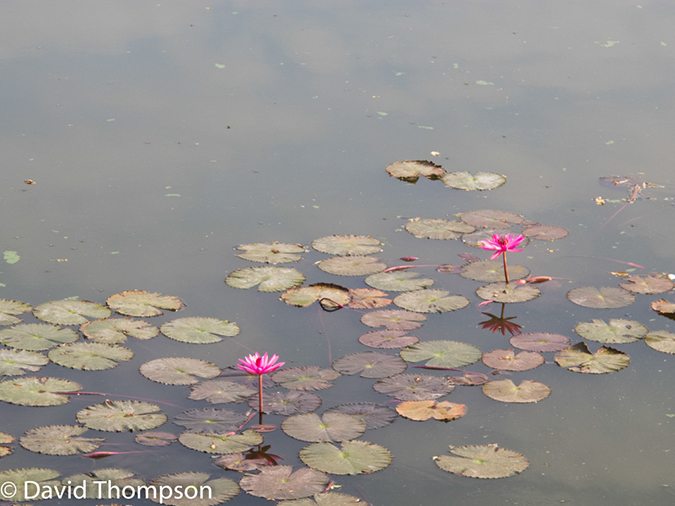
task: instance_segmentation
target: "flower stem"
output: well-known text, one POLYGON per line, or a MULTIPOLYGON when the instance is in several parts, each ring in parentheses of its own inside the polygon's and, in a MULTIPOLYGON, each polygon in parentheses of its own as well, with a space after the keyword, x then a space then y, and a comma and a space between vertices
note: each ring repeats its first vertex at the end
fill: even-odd
POLYGON ((502 257, 503 255, 503 260, 504 272, 505 280, 507 285, 509 284, 509 280, 507 267, 506 256, 506 252, 503 252, 502 257))
POLYGON ((259 425, 263 425, 263 385, 262 374, 258 374, 259 380, 259 425))

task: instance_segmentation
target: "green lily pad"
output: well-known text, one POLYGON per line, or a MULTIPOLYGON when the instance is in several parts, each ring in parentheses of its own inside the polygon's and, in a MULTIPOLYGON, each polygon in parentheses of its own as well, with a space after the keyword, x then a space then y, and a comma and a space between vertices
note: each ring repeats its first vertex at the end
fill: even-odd
POLYGON ((192 409, 185 411, 174 417, 173 423, 183 427, 187 430, 192 432, 213 433, 218 433, 232 431, 237 431, 247 418, 244 414, 226 409, 205 408, 203 409, 192 409))
POLYGON ((324 299, 331 299, 324 302, 327 307, 336 307, 334 303, 329 300, 331 300, 343 305, 347 305, 350 301, 349 290, 341 286, 329 283, 317 283, 304 287, 300 287, 292 288, 281 295, 279 299, 290 305, 301 307, 306 307, 317 301, 324 299))
POLYGON ((528 284, 523 285, 512 282, 508 284, 501 282, 489 284, 481 287, 476 290, 476 294, 483 299, 501 303, 516 303, 529 301, 541 296, 541 291, 537 288, 528 284))
POLYGON ((322 270, 330 274, 341 276, 365 276, 383 271, 387 268, 386 264, 382 263, 378 258, 369 256, 336 256, 321 261, 316 265, 322 270))
POLYGON ((166 336, 177 341, 195 344, 209 344, 222 341, 220 336, 233 337, 239 334, 240 329, 237 325, 226 320, 221 320, 214 318, 204 318, 193 317, 178 319, 165 323, 160 328, 161 332, 166 336))
POLYGON ((316 443, 307 446, 300 450, 299 457, 309 467, 332 474, 343 475, 355 475, 375 472, 384 469, 391 463, 392 455, 386 448, 376 444, 364 441, 343 441, 340 448, 328 442, 316 443))
POLYGON ((461 417, 466 414, 466 405, 442 401, 437 403, 435 400, 424 400, 420 401, 403 401, 396 406, 396 411, 403 417, 417 421, 424 421, 433 418, 437 420, 450 421, 461 417))
POLYGON ((490 210, 478 210, 480 211, 475 211, 463 213, 460 217, 461 220, 466 223, 475 227, 478 227, 494 229, 502 229, 511 227, 514 224, 519 224, 523 223, 524 219, 523 217, 509 212, 490 210))
POLYGON ((386 170, 389 175, 395 177, 400 180, 412 183, 416 183, 421 175, 426 177, 431 180, 437 180, 447 173, 443 168, 429 161, 417 160, 409 160, 394 163, 387 166, 386 170))
POLYGON ((257 474, 245 474, 240 481, 241 488, 251 495, 268 499, 295 499, 312 496, 323 491, 330 481, 327 475, 314 469, 302 468, 292 473, 292 466, 277 465, 263 469, 257 474))
POLYGON ((182 301, 176 297, 172 296, 163 296, 158 293, 152 293, 140 290, 132 290, 113 295, 107 299, 106 304, 114 311, 127 316, 142 317, 148 317, 157 316, 163 314, 162 309, 172 311, 176 311, 182 308, 184 305, 182 301))
POLYGON ((82 389, 81 385, 72 381, 55 378, 43 378, 29 377, 27 378, 14 378, 6 381, 0 382, 0 400, 13 404, 29 406, 53 406, 67 403, 69 400, 69 395, 63 395, 67 392, 76 392, 82 389))
POLYGON ((418 278, 421 274, 417 272, 408 270, 399 270, 397 271, 383 272, 371 275, 365 278, 365 283, 374 288, 390 292, 393 291, 411 291, 426 288, 434 284, 434 280, 429 278, 418 278))
POLYGON ((121 362, 130 360, 134 355, 132 351, 124 347, 95 342, 84 342, 80 343, 65 344, 53 349, 49 353, 49 357, 51 361, 59 365, 73 369, 86 370, 103 370, 115 367, 121 362))
POLYGON ((571 339, 563 335, 550 333, 523 333, 518 335, 514 335, 510 340, 510 344, 516 348, 528 351, 545 352, 559 351, 569 346, 571 339))
POLYGON ((601 320, 594 319, 592 322, 582 322, 576 325, 574 330, 582 337, 594 341, 604 343, 628 343, 635 342, 643 338, 648 332, 647 327, 638 322, 629 320, 619 319, 611 319, 608 324, 601 320))
POLYGON ((202 382, 190 387, 191 392, 188 398, 195 400, 205 400, 210 403, 214 404, 234 402, 232 403, 239 403, 244 401, 257 392, 257 390, 245 384, 227 380, 214 379, 209 381, 202 382))
POLYGON ((659 276, 647 276, 644 278, 634 275, 626 278, 627 283, 620 283, 620 287, 621 287, 634 293, 647 294, 654 294, 667 292, 675 288, 675 284, 670 279, 659 276))
POLYGON ((657 351, 670 354, 675 354, 675 334, 667 331, 654 331, 648 333, 644 339, 646 345, 657 351))
POLYGON ((394 298, 394 304, 404 309, 420 313, 443 313, 461 309, 471 304, 467 298, 460 295, 449 295, 449 291, 437 289, 424 289, 410 292, 405 292, 399 295, 394 298))
POLYGON ((109 344, 121 344, 126 342, 128 336, 141 340, 147 340, 156 336, 159 332, 158 328, 145 321, 128 318, 106 318, 108 319, 97 320, 86 323, 81 326, 79 330, 83 333, 85 337, 94 341, 109 344))
POLYGON ((599 287, 599 288, 588 286, 571 289, 566 296, 571 302, 584 307, 604 309, 624 307, 632 304, 635 300, 635 295, 628 291, 618 287, 599 287))
POLYGON ((15 469, 0 471, 0 483, 6 483, 10 482, 14 484, 16 488, 9 488, 8 490, 15 490, 16 494, 11 497, 12 504, 14 501, 21 502, 26 501, 25 492, 29 492, 32 497, 36 490, 36 485, 32 484, 25 485, 28 482, 37 482, 40 489, 47 489, 51 486, 61 486, 60 482, 54 479, 58 477, 60 473, 51 469, 37 468, 24 468, 20 469, 15 469))
POLYGON ((326 413, 320 418, 316 413, 294 415, 285 419, 281 425, 282 430, 289 436, 302 441, 315 442, 343 441, 354 439, 362 435, 366 429, 365 423, 359 419, 347 414, 332 412, 334 413, 326 413))
MULTIPOLYGON (((321 406, 322 402, 321 397, 310 392, 291 390, 286 392, 265 393, 263 396, 263 412, 268 414, 272 413, 284 416, 313 412, 321 406)), ((258 410, 259 406, 258 394, 257 393, 249 397, 248 402, 249 406, 253 409, 258 410)))
POLYGON ((483 363, 487 366, 498 370, 513 371, 520 371, 531 370, 545 363, 545 357, 538 352, 525 351, 521 352, 516 355, 512 349, 502 350, 497 349, 484 354, 482 358, 483 363))
POLYGON ((439 240, 458 239, 462 233, 471 233, 475 231, 475 227, 457 220, 435 219, 424 219, 416 218, 410 220, 405 226, 406 230, 418 238, 438 239, 439 240))
POLYGON ((114 432, 142 430, 148 430, 153 429, 167 422, 167 415, 159 413, 160 407, 151 403, 135 401, 113 401, 107 400, 103 403, 92 405, 79 411, 76 416, 77 421, 90 428, 103 431, 114 432))
POLYGON ((273 381, 280 384, 284 387, 293 390, 320 390, 330 388, 334 386, 331 382, 340 376, 340 373, 331 369, 319 370, 321 368, 314 366, 308 367, 299 367, 280 370, 274 373, 272 377, 273 381))
POLYGON ((425 365, 430 367, 459 368, 475 363, 482 358, 482 351, 478 348, 469 344, 453 341, 435 340, 429 341, 421 342, 403 349, 400 353, 401 357, 408 362, 416 362, 427 360, 425 365))
POLYGON ((604 346, 593 354, 590 353, 587 346, 584 342, 580 342, 557 353, 554 358, 555 362, 561 367, 568 368, 568 370, 575 372, 593 374, 604 374, 618 371, 628 366, 630 362, 629 356, 613 348, 604 346))
POLYGON ((374 254, 382 251, 382 245, 381 241, 370 236, 358 235, 334 235, 317 239, 313 241, 312 246, 315 250, 329 254, 341 256, 361 256, 374 254))
POLYGON ((258 243, 246 244, 238 246, 235 250, 245 252, 235 256, 249 261, 273 264, 289 263, 298 261, 302 258, 300 254, 306 251, 304 247, 298 244, 292 244, 275 242, 269 243, 258 243))
POLYGON ((88 321, 87 317, 95 319, 100 319, 109 317, 111 313, 110 309, 102 305, 87 301, 65 299, 63 300, 53 301, 42 304, 33 309, 33 314, 39 319, 53 324, 64 325, 81 325, 88 321))
MULTIPOLYGON (((206 473, 189 472, 163 475, 148 483, 148 487, 154 487, 170 491, 173 497, 169 498, 164 497, 161 503, 172 506, 213 506, 230 500, 239 494, 240 488, 236 482, 227 478, 218 478, 210 480, 210 475, 206 473), (182 494, 183 498, 177 499, 179 489, 182 494)), ((160 502, 160 494, 155 497, 151 494, 147 494, 149 498, 155 502, 160 502)))
POLYGON ((484 384, 482 388, 484 394, 491 399, 503 402, 524 403, 533 403, 541 401, 551 394, 551 389, 542 383, 530 380, 524 380, 517 386, 509 379, 502 380, 490 381, 484 384))
POLYGON ((169 446, 179 437, 174 434, 161 431, 147 431, 137 435, 133 440, 137 443, 146 446, 156 447, 169 446))
POLYGON ((407 369, 407 363, 399 357, 383 353, 369 351, 360 353, 344 356, 334 361, 332 367, 341 374, 352 375, 359 373, 361 377, 368 378, 381 378, 401 373, 407 369))
POLYGON ((446 471, 462 476, 487 479, 504 478, 519 474, 529 467, 530 463, 522 454, 493 445, 470 445, 468 446, 450 447, 451 456, 445 455, 433 458, 438 467, 446 471))
POLYGON ((410 311, 400 310, 380 310, 367 313, 362 316, 360 320, 363 324, 372 327, 386 326, 388 330, 411 330, 419 328, 424 324, 420 322, 426 321, 427 317, 423 314, 410 311))
POLYGON ((14 315, 23 314, 32 310, 32 305, 12 300, 4 299, 0 299, 0 326, 9 325, 14 325, 22 321, 14 315))
POLYGON ((359 342, 364 345, 374 348, 383 349, 392 349, 401 348, 415 344, 419 341, 419 337, 407 335, 407 331, 379 330, 375 330, 359 336, 359 342))
POLYGON ((212 363, 203 360, 183 357, 177 358, 164 358, 152 360, 141 365, 140 370, 142 375, 151 380, 160 383, 174 385, 192 385, 198 383, 202 377, 208 379, 216 377, 220 374, 220 369, 212 363))
POLYGON ((71 485, 79 486, 84 484, 86 498, 99 500, 104 499, 115 499, 119 498, 115 487, 119 487, 119 491, 126 487, 130 487, 137 488, 146 484, 143 480, 135 477, 135 472, 117 468, 105 468, 92 471, 86 474, 83 473, 70 476, 62 480, 62 485, 71 485))
POLYGON ((229 274, 225 281, 231 287, 242 289, 249 289, 259 284, 258 290, 264 292, 276 292, 286 290, 293 287, 302 285, 306 278, 302 273, 293 268, 271 267, 250 267, 239 269, 229 274))
POLYGON ((280 502, 275 506, 363 506, 363 501, 359 498, 345 494, 330 492, 315 494, 312 498, 306 498, 280 502))
POLYGON ((6 329, 0 330, 0 343, 4 344, 9 347, 33 351, 41 351, 49 349, 61 344, 74 342, 79 339, 79 335, 74 330, 47 324, 21 324, 6 329))
POLYGON ((24 375, 26 371, 35 372, 48 363, 49 359, 44 354, 29 351, 6 349, 0 349, 0 375, 5 376, 15 376, 24 375))
MULTIPOLYGON (((469 263, 463 266, 463 270, 459 274, 463 277, 474 280, 485 282, 504 282, 505 280, 502 260, 483 260, 469 263)), ((525 278, 530 274, 530 270, 525 267, 518 265, 508 265, 509 280, 515 280, 525 278)))
POLYGON ((566 237, 570 232, 566 229, 561 227, 553 226, 536 225, 525 228, 522 233, 525 237, 530 237, 539 240, 554 241, 566 237))
POLYGON ((398 416, 395 410, 387 406, 379 404, 364 402, 359 403, 353 403, 338 405, 326 410, 324 414, 331 413, 343 413, 357 418, 365 423, 366 429, 374 429, 381 428, 392 423, 398 416))
POLYGON ((88 430, 86 427, 76 426, 56 425, 33 428, 28 431, 19 440, 22 447, 31 451, 48 455, 74 455, 78 453, 88 453, 96 450, 105 439, 103 438, 84 438, 79 436, 88 430))
POLYGON ((395 376, 378 380, 373 386, 376 391, 401 400, 419 400, 436 399, 442 397, 451 393, 455 387, 448 379, 444 377, 420 374, 401 374, 395 376))
POLYGON ((247 430, 239 434, 234 434, 230 432, 214 433, 206 433, 184 432, 179 437, 179 441, 186 447, 202 452, 213 454, 226 454, 246 451, 250 449, 254 446, 262 443, 263 437, 257 432, 251 430, 247 430))
POLYGON ((443 175, 442 180, 446 186, 461 190, 470 191, 476 190, 480 191, 496 189, 506 183, 506 177, 495 173, 487 172, 477 172, 474 176, 468 172, 451 172, 443 175))

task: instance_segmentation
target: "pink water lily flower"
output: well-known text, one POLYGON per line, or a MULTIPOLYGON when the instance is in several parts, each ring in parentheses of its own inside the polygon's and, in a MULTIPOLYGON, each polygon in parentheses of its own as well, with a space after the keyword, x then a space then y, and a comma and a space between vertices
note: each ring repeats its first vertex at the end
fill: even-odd
POLYGON ((501 237, 499 234, 494 234, 491 239, 481 241, 479 244, 482 249, 489 250, 493 250, 496 252, 490 257, 490 261, 495 259, 507 251, 520 252, 525 250, 523 249, 516 249, 519 244, 526 238, 522 235, 514 237, 510 234, 501 237))
POLYGON ((276 354, 268 358, 268 354, 266 353, 261 357, 256 351, 255 355, 250 355, 243 359, 238 359, 241 363, 236 365, 238 368, 251 374, 260 375, 270 373, 285 365, 285 362, 275 363, 279 358, 276 354))

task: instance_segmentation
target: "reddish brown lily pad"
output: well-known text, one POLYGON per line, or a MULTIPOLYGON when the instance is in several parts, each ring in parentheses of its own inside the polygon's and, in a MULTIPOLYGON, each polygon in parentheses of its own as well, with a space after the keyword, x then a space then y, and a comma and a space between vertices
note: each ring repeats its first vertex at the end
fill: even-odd
POLYGON ((521 352, 516 355, 512 349, 506 350, 494 350, 483 355, 482 359, 483 363, 489 367, 500 370, 515 371, 523 371, 533 369, 542 365, 545 361, 545 357, 536 352, 531 352, 525 351, 521 352))

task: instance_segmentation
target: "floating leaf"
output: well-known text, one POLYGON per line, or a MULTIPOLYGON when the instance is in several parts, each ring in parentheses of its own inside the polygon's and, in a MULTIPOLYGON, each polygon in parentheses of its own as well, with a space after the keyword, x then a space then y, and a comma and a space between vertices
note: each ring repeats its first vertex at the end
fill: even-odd
POLYGON ((525 333, 513 336, 510 340, 510 344, 516 348, 529 351, 546 352, 559 351, 569 346, 571 339, 563 335, 550 333, 525 333))
POLYGON ((637 341, 645 337, 648 331, 647 327, 638 322, 629 320, 619 319, 611 319, 608 324, 601 320, 594 319, 592 322, 582 322, 576 325, 575 330, 580 336, 590 340, 605 343, 629 343, 637 341))
POLYGON ((314 366, 309 367, 299 367, 280 370, 273 374, 272 379, 286 388, 294 390, 321 390, 334 386, 331 382, 341 375, 340 373, 330 369, 319 370, 321 368, 314 366))
POLYGON ((132 290, 113 295, 107 299, 106 303, 110 308, 118 313, 128 316, 143 317, 149 317, 163 314, 162 309, 166 310, 175 311, 181 309, 184 305, 182 301, 176 297, 172 296, 163 296, 158 293, 152 293, 140 290, 132 290))
POLYGON ((325 493, 314 494, 313 499, 306 498, 288 501, 283 501, 277 504, 277 506, 362 506, 364 502, 360 499, 349 495, 339 493, 327 492, 325 493))
POLYGON ((404 401, 396 406, 396 411, 403 417, 418 421, 423 421, 432 418, 447 421, 459 418, 466 414, 466 404, 461 404, 453 403, 446 401, 437 402, 433 400, 423 400, 421 401, 404 401))
POLYGON ((406 230, 418 238, 423 238, 444 240, 451 239, 458 239, 461 233, 471 233, 475 231, 474 227, 458 220, 434 219, 424 219, 416 218, 410 220, 405 226, 406 230))
POLYGON ((215 379, 215 380, 206 381, 198 384, 191 387, 191 392, 188 398, 195 400, 205 400, 210 403, 214 404, 234 402, 235 403, 243 402, 256 392, 257 390, 245 384, 226 380, 215 379))
POLYGON ((169 446, 179 437, 171 433, 159 431, 148 431, 137 435, 135 438, 136 443, 146 446, 156 447, 169 446))
MULTIPOLYGON (((228 501, 239 494, 240 489, 237 483, 227 478, 217 478, 209 481, 210 475, 206 473, 184 472, 185 473, 172 474, 161 476, 148 483, 149 487, 163 488, 165 490, 174 492, 180 490, 183 494, 183 498, 177 499, 177 494, 170 494, 174 497, 168 498, 164 497, 161 503, 173 506, 211 506, 228 501)), ((148 493, 148 497, 155 502, 160 502, 160 495, 154 496, 148 493)))
POLYGON ((161 332, 168 337, 177 341, 195 344, 209 344, 223 341, 219 336, 233 337, 239 334, 240 329, 237 325, 226 320, 221 320, 214 318, 202 318, 193 317, 177 319, 163 324, 160 328, 161 332))
POLYGON ((495 173, 487 172, 477 172, 474 176, 467 172, 450 172, 443 176, 442 180, 446 186, 458 189, 469 191, 477 190, 482 191, 495 189, 505 184, 506 180, 504 176, 495 173))
POLYGON ((183 427, 187 430, 192 432, 215 433, 233 431, 237 431, 239 428, 247 419, 246 415, 226 409, 205 408, 203 409, 192 409, 185 411, 174 417, 173 423, 183 427))
MULTIPOLYGON (((264 458, 251 458, 251 451, 245 453, 243 452, 222 455, 212 461, 214 465, 223 469, 227 469, 240 472, 247 471, 257 470, 259 471, 267 468, 267 466, 272 465, 269 461, 264 458)), ((262 448, 270 448, 266 446, 262 448)))
POLYGON ((154 429, 167 421, 167 416, 157 412, 161 410, 157 405, 145 402, 133 401, 111 401, 107 400, 103 403, 92 405, 79 411, 76 416, 78 422, 83 424, 90 428, 104 431, 115 432, 154 429))
POLYGON ((49 359, 44 354, 29 351, 17 350, 0 349, 0 375, 5 376, 15 376, 24 375, 26 371, 35 372, 48 363, 49 359))
POLYGON ((330 481, 329 477, 323 473, 314 469, 302 468, 293 473, 292 466, 283 466, 279 465, 265 468, 258 474, 246 474, 240 481, 241 488, 252 495, 269 499, 295 499, 312 496, 323 491, 330 481))
POLYGON ((103 370, 115 367, 121 362, 130 360, 134 355, 132 351, 124 347, 95 342, 65 344, 53 349, 49 353, 49 357, 51 361, 59 365, 73 369, 86 370, 103 370))
POLYGON ((589 286, 571 289, 566 296, 571 302, 584 307, 605 309, 610 308, 616 308, 628 306, 635 301, 635 295, 622 288, 616 287, 602 287, 598 288, 589 286))
POLYGON ((88 322, 82 325, 79 330, 88 338, 97 342, 112 344, 121 344, 127 341, 127 335, 142 340, 147 340, 156 336, 159 332, 158 328, 145 321, 126 318, 109 318, 88 322))
MULTIPOLYGON (((675 303, 670 302, 663 299, 658 300, 660 301, 654 301, 651 305, 652 309, 658 312, 659 314, 666 315, 675 313, 675 303)), ((0 331, 0 342, 2 339, 2 331, 0 331)))
POLYGON ((416 183, 421 175, 426 177, 431 180, 437 180, 447 173, 442 167, 437 165, 432 162, 419 160, 416 161, 410 160, 408 161, 396 162, 387 166, 386 170, 390 176, 396 177, 397 179, 412 183, 416 183))
POLYGON ((16 469, 0 471, 0 483, 12 483, 17 487, 7 488, 8 491, 15 490, 16 494, 7 498, 12 500, 11 505, 16 501, 21 502, 26 501, 25 492, 30 492, 32 498, 36 487, 47 489, 51 486, 60 485, 60 481, 50 481, 58 477, 60 473, 51 469, 33 468, 24 468, 22 469, 16 469), (34 482, 28 485, 27 482, 34 482))
POLYGON ((387 354, 368 351, 360 353, 344 356, 334 361, 332 367, 341 374, 352 375, 359 373, 361 377, 368 378, 381 378, 401 373, 407 369, 407 363, 399 357, 394 356, 387 354))
POLYGON ((151 380, 160 383, 174 385, 190 385, 198 383, 200 378, 214 378, 220 374, 220 369, 212 363, 203 360, 181 357, 179 358, 164 358, 152 360, 141 365, 140 370, 142 375, 151 380))
POLYGON ((257 243, 240 245, 235 249, 238 251, 244 251, 244 253, 235 256, 250 261, 275 264, 295 262, 301 259, 300 253, 305 253, 305 248, 298 244, 292 244, 275 242, 269 243, 257 243))
POLYGON ((667 331, 654 331, 648 333, 644 339, 646 345, 655 350, 664 353, 675 354, 675 334, 667 331))
POLYGON ((522 233, 525 237, 530 237, 539 240, 554 241, 565 237, 570 233, 567 229, 555 226, 549 226, 537 225, 525 228, 522 233))
POLYGON ((372 327, 386 326, 390 330, 411 330, 419 328, 424 324, 419 322, 426 321, 427 317, 423 314, 401 310, 380 310, 373 311, 362 316, 360 320, 363 324, 372 327))
POLYGON ((316 443, 304 447, 299 454, 300 459, 308 466, 328 473, 342 475, 355 475, 375 472, 384 469, 391 463, 392 455, 386 448, 366 441, 344 441, 341 445, 341 449, 328 442, 316 443))
POLYGON ((423 360, 427 360, 425 365, 429 367, 456 368, 460 368, 477 362, 482 356, 482 351, 478 348, 469 344, 453 341, 435 340, 431 341, 421 342, 401 350, 400 355, 403 359, 409 362, 418 362, 423 360))
POLYGON ((314 240, 311 246, 318 251, 329 254, 343 256, 361 256, 374 254, 382 251, 380 240, 374 238, 370 236, 358 235, 333 235, 314 240))
POLYGON ((88 321, 87 317, 97 319, 107 318, 111 315, 111 311, 105 306, 91 302, 80 300, 63 299, 65 300, 52 301, 42 304, 33 309, 33 314, 39 319, 53 324, 66 325, 81 325, 88 321))
POLYGON ((480 210, 464 213, 460 216, 461 220, 466 223, 475 227, 479 227, 495 229, 502 229, 511 227, 514 224, 520 224, 524 221, 524 217, 508 212, 489 210, 480 210))
POLYGON ((225 281, 231 287, 242 289, 247 289, 259 285, 258 291, 269 292, 276 292, 286 290, 293 287, 302 285, 306 278, 302 273, 293 268, 271 267, 250 267, 239 269, 229 274, 225 281))
POLYGON ((4 344, 9 347, 33 351, 40 351, 52 348, 60 344, 74 342, 79 339, 79 335, 72 329, 64 329, 54 325, 44 324, 21 324, 6 329, 0 330, 0 343, 4 344))
POLYGON ((573 372, 596 374, 604 374, 618 371, 628 366, 630 362, 629 356, 613 348, 604 346, 592 355, 583 341, 577 344, 562 350, 555 355, 554 360, 560 367, 564 367, 573 372))
POLYGON ((55 378, 43 378, 29 377, 27 378, 15 378, 6 381, 0 382, 0 400, 13 404, 32 406, 53 406, 67 403, 70 396, 62 394, 69 392, 75 392, 82 389, 81 385, 72 381, 55 378))
POLYGON ((516 303, 529 301, 541 296, 541 291, 537 288, 531 285, 523 285, 512 282, 508 284, 500 282, 498 283, 492 283, 481 287, 476 290, 476 294, 483 299, 501 303, 516 303))
POLYGON ((367 429, 375 429, 383 427, 392 423, 397 418, 397 414, 395 410, 389 407, 379 404, 363 402, 361 403, 354 403, 339 405, 326 410, 324 414, 331 413, 341 413, 353 416, 364 422, 367 429))
POLYGON ((667 292, 675 288, 675 284, 668 278, 657 276, 647 276, 644 278, 634 275, 626 278, 627 283, 621 283, 619 286, 634 293, 647 294, 654 294, 667 292))
MULTIPOLYGON (((307 413, 314 411, 320 407, 322 403, 321 398, 317 395, 310 392, 293 390, 286 392, 265 393, 263 397, 263 413, 272 413, 284 416, 307 413)), ((249 398, 248 402, 250 407, 256 410, 260 407, 257 393, 249 398)))
POLYGON ((482 359, 483 363, 489 367, 500 370, 513 371, 521 371, 530 370, 540 366, 545 362, 544 356, 536 352, 532 352, 524 351, 516 355, 512 349, 506 350, 494 350, 483 355, 482 359))
POLYGON ((436 464, 443 470, 462 476, 490 479, 507 477, 519 474, 529 467, 529 462, 522 454, 493 445, 470 445, 468 446, 450 447, 451 456, 445 456, 434 457, 436 464))
POLYGON ((380 262, 379 258, 368 256, 336 256, 321 261, 316 265, 322 270, 330 274, 342 276, 364 276, 380 272, 387 268, 385 264, 380 262))
MULTIPOLYGON (((472 262, 463 266, 463 270, 459 273, 463 277, 474 280, 486 282, 504 282, 505 278, 504 275, 503 262, 499 260, 485 260, 481 261, 472 262)), ((527 277, 531 271, 525 267, 518 265, 509 265, 508 270, 510 280, 515 280, 527 277)))
POLYGON ((385 298, 387 294, 379 290, 363 288, 358 289, 353 289, 349 290, 349 307, 353 309, 371 309, 385 307, 392 303, 392 299, 385 298))
MULTIPOLYGON (((84 473, 70 476, 62 480, 61 484, 72 486, 71 484, 78 486, 84 485, 86 498, 99 500, 104 499, 114 499, 119 498, 119 494, 118 490, 122 490, 126 487, 132 487, 134 490, 146 484, 142 479, 134 478, 134 472, 122 469, 109 468, 95 470, 85 474, 84 473)), ((73 497, 76 497, 75 492, 73 489, 73 497)))
POLYGON ((382 272, 368 276, 365 280, 366 284, 380 290, 391 291, 408 291, 422 289, 433 285, 434 280, 427 278, 419 278, 420 273, 408 270, 398 271, 382 272))
POLYGON ((76 426, 56 425, 40 427, 29 430, 20 439, 21 446, 31 451, 48 455, 74 455, 78 453, 88 453, 93 451, 98 448, 105 439, 101 438, 84 438, 79 436, 88 430, 86 427, 76 426))
POLYGON ((544 399, 551 394, 551 389, 547 386, 541 383, 530 380, 524 380, 517 387, 510 378, 504 380, 490 381, 484 384, 482 388, 484 394, 488 397, 495 400, 503 402, 524 403, 533 403, 544 399))
MULTIPOLYGON (((281 295, 280 299, 290 305, 301 307, 306 307, 317 301, 324 299, 329 299, 343 305, 347 305, 350 301, 349 290, 339 285, 328 283, 317 283, 304 287, 300 287, 292 288, 281 295)), ((330 301, 325 301, 326 306, 331 307, 336 307, 334 303, 330 301)))
POLYGON ((358 341, 362 344, 373 348, 386 349, 391 349, 400 348, 412 345, 420 341, 417 336, 411 336, 407 335, 407 331, 381 330, 369 332, 360 336, 358 341))
POLYGON ((406 292, 399 295, 394 298, 394 304, 406 310, 422 313, 440 313, 453 311, 461 309, 471 304, 468 299, 460 295, 454 295, 450 296, 448 291, 436 289, 424 289, 410 292, 406 292))
POLYGON ((400 374, 396 376, 380 379, 372 386, 376 391, 401 400, 419 400, 436 399, 447 395, 453 391, 455 387, 446 378, 437 376, 427 375, 400 374))
POLYGON ((452 385, 467 386, 474 386, 481 385, 487 382, 490 379, 484 374, 474 372, 466 371, 460 376, 446 376, 446 378, 452 385))
POLYGON ((302 441, 319 442, 342 441, 354 439, 362 435, 366 429, 365 423, 359 419, 350 415, 340 413, 333 412, 325 413, 321 418, 315 413, 300 414, 289 417, 284 420, 281 425, 282 430, 288 435, 294 438, 302 441))
POLYGON ((206 433, 184 432, 179 437, 179 441, 186 447, 199 451, 214 454, 226 454, 246 451, 250 449, 254 446, 262 443, 263 437, 258 433, 252 430, 246 430, 240 434, 236 434, 231 432, 213 433, 206 433))
POLYGON ((31 311, 32 307, 30 304, 6 299, 0 299, 0 326, 7 325, 13 325, 22 321, 20 319, 15 317, 15 315, 19 315, 31 311))

